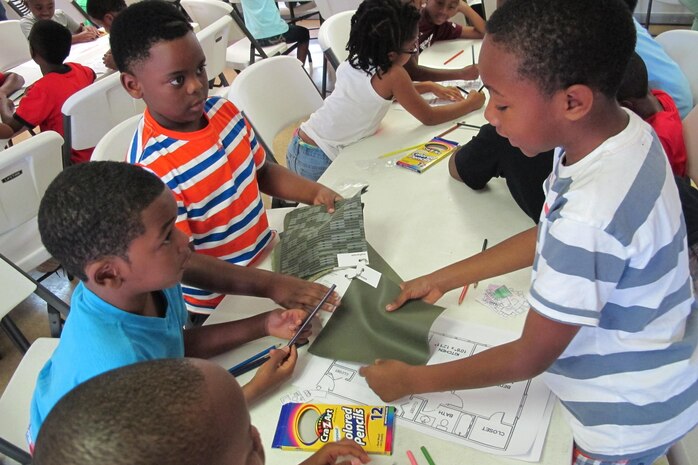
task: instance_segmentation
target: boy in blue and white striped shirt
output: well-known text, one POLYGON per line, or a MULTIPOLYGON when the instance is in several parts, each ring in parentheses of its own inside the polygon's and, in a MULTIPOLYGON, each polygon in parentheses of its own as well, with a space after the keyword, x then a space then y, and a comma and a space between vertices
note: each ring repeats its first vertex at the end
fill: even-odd
POLYGON ((688 266, 685 223, 671 169, 655 132, 637 116, 619 106, 614 98, 635 44, 635 30, 628 10, 619 0, 510 0, 490 18, 479 61, 480 75, 491 95, 485 115, 491 124, 529 157, 557 147, 553 171, 544 184, 546 198, 538 226, 519 234, 482 253, 404 284, 402 293, 387 309, 393 311, 408 299, 421 298, 434 303, 445 291, 533 264, 529 301, 531 307, 520 339, 454 362, 428 366, 411 366, 389 359, 361 369, 369 384, 386 402, 408 394, 482 387, 530 378, 539 374, 560 399, 569 417, 576 445, 573 461, 574 465, 649 465, 698 423, 698 359, 696 349, 698 318, 688 266))

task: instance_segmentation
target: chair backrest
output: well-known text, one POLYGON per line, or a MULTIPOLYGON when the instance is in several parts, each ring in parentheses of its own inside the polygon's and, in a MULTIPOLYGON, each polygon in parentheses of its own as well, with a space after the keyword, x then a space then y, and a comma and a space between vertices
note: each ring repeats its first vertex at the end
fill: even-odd
POLYGON ((135 132, 142 115, 138 114, 131 117, 120 123, 110 130, 98 143, 95 148, 91 157, 91 161, 117 161, 121 162, 125 161, 135 132))
POLYGON ((346 60, 348 56, 348 52, 346 48, 350 34, 351 26, 351 19, 356 10, 348 10, 336 14, 327 19, 320 27, 318 39, 322 49, 331 65, 336 69, 340 63, 346 60))
POLYGON ((0 21, 0 42, 2 45, 2 53, 0 53, 0 71, 4 71, 31 60, 28 42, 25 37, 22 31, 18 20, 8 20, 6 21, 0 21))
POLYGON ((30 14, 30 10, 26 5, 23 0, 6 0, 7 5, 9 5, 10 9, 15 12, 16 16, 20 18, 26 16, 30 14))
POLYGON ((678 65, 689 82, 693 98, 694 105, 698 104, 698 55, 695 50, 698 50, 698 31, 688 30, 671 30, 659 34, 656 38, 666 52, 678 65))
POLYGON ((56 132, 46 131, 21 142, 2 152, 0 159, 0 220, 0 252, 24 271, 29 271, 50 257, 40 240, 36 218, 40 201, 47 187, 62 169, 61 150, 63 140, 56 132))
MULTIPOLYGON (((193 21, 197 22, 202 30, 211 25, 219 19, 225 16, 230 16, 233 11, 233 7, 229 4, 222 0, 181 0, 180 4, 193 21)), ((231 23, 228 38, 228 44, 230 44, 246 37, 235 25, 231 23)))
POLYGON ((258 135, 269 147, 278 133, 293 122, 309 115, 319 108, 323 102, 320 94, 300 62, 295 57, 279 56, 262 60, 251 65, 242 71, 231 84, 228 98, 243 111, 258 135))
POLYGON ((71 148, 80 150, 94 147, 105 134, 117 124, 134 115, 143 113, 145 106, 144 100, 132 98, 121 85, 119 73, 115 73, 95 82, 74 94, 66 100, 62 108, 62 112, 64 116, 64 131, 66 142, 64 149, 64 158, 69 160, 71 148))
POLYGON ((0 235, 5 234, 37 215, 40 201, 48 185, 62 169, 61 158, 61 147, 64 141, 55 131, 47 131, 16 144, 3 152, 0 158, 0 211, 0 235))
POLYGON ((204 28, 196 34, 201 45, 206 58, 206 69, 209 79, 213 79, 224 71, 226 67, 226 52, 228 45, 228 36, 230 28, 230 23, 234 22, 231 16, 223 16, 208 26, 204 28))
POLYGON ((687 153, 687 174, 694 183, 698 184, 698 105, 682 120, 683 128, 683 133, 685 145, 687 153))
POLYGON ((363 0, 315 0, 315 3, 323 19, 327 20, 332 16, 343 11, 356 10, 363 0))
POLYGON ((31 400, 39 372, 53 353, 59 342, 58 338, 39 338, 31 346, 29 350, 24 356, 14 373, 0 399, 0 417, 2 421, 0 425, 0 436, 12 444, 28 452, 25 436, 28 426, 31 400))

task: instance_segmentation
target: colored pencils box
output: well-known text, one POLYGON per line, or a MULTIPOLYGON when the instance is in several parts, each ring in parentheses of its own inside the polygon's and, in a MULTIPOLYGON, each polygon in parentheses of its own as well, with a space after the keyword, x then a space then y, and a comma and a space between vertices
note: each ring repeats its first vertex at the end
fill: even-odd
POLYGON ((302 403, 288 403, 283 405, 272 446, 276 448, 298 450, 317 450, 329 442, 336 442, 346 438, 355 441, 368 453, 383 454, 388 455, 392 454, 393 436, 395 417, 395 407, 387 406, 372 406, 302 403))
POLYGON ((421 173, 425 171, 456 150, 458 146, 456 142, 451 141, 441 138, 435 137, 412 151, 408 154, 397 161, 395 165, 421 173))

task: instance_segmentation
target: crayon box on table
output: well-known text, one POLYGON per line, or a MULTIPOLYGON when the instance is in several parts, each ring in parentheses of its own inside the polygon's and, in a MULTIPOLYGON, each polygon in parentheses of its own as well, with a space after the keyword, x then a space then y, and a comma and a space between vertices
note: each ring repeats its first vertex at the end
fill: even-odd
POLYGON ((368 453, 392 455, 393 432, 395 417, 395 408, 390 406, 375 406, 297 403, 283 404, 272 446, 276 448, 300 450, 318 450, 327 443, 339 441, 346 438, 355 441, 368 453))
POLYGON ((421 173, 425 171, 432 166, 456 150, 458 146, 456 142, 436 137, 422 145, 397 161, 395 165, 421 173))

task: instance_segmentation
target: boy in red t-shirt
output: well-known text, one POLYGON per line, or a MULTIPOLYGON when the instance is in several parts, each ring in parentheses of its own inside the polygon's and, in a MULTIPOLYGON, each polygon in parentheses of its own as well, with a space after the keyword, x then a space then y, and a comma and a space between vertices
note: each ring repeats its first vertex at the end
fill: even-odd
MULTIPOLYGON (((39 125, 41 131, 53 130, 64 136, 63 119, 61 111, 63 104, 70 96, 95 81, 94 70, 76 63, 63 63, 70 51, 71 43, 71 35, 68 29, 51 20, 40 20, 33 27, 29 36, 30 53, 33 59, 40 67, 43 77, 29 88, 15 111, 13 102, 4 95, 0 95, 0 114, 2 121, 16 131, 25 127, 32 128, 39 125)), ((93 149, 72 150, 71 163, 77 163, 89 161, 93 149)))
POLYGON ((682 177, 686 176, 686 167, 687 153, 683 136, 683 130, 681 118, 676 105, 671 96, 665 92, 658 89, 649 90, 647 69, 643 61, 638 54, 634 53, 630 60, 617 95, 617 99, 621 105, 631 110, 642 118, 653 127, 663 147, 675 175, 682 177))

